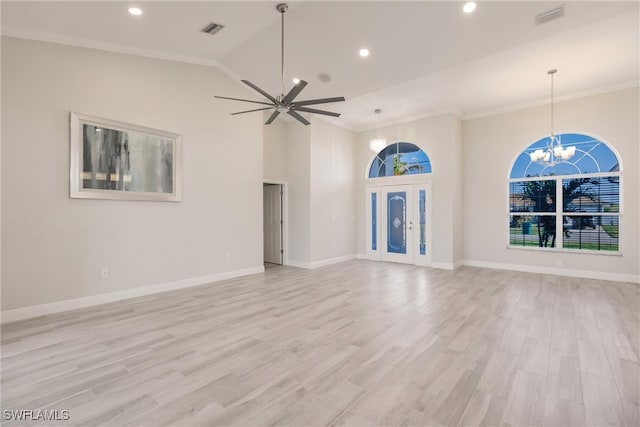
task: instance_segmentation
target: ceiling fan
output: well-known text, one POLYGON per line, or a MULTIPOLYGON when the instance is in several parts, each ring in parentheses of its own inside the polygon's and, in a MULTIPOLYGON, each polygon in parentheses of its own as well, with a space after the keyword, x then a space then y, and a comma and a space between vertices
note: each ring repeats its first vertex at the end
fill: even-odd
POLYGON ((306 107, 312 105, 345 101, 345 97, 336 97, 297 101, 294 100, 308 83, 301 79, 285 96, 284 91, 284 14, 288 8, 287 3, 281 3, 276 6, 276 10, 281 13, 281 32, 282 36, 281 41, 281 95, 274 97, 247 80, 240 80, 244 83, 265 97, 270 102, 258 101, 243 99, 220 96, 215 96, 216 98, 247 102, 257 104, 268 105, 264 107, 230 114, 235 115, 258 111, 271 110, 275 110, 264 124, 271 124, 282 111, 287 111, 285 112, 306 126, 311 123, 298 113, 303 112, 339 117, 338 113, 306 107))

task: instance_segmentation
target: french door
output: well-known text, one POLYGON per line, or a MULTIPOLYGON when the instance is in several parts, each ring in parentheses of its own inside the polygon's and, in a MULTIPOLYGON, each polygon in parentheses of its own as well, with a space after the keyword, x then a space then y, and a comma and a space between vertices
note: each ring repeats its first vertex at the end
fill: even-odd
POLYGON ((431 260, 430 239, 430 197, 429 184, 414 184, 412 185, 390 185, 367 188, 367 237, 366 241, 368 258, 394 262, 422 265, 430 265, 431 260))

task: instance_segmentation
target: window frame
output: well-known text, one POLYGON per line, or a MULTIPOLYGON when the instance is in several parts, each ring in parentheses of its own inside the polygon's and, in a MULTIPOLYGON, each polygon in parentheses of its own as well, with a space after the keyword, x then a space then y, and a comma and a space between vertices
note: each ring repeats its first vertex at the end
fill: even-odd
MULTIPOLYGON (((395 179, 410 176, 418 176, 431 175, 433 172, 433 165, 430 157, 424 149, 419 145, 415 143, 403 140, 400 140, 387 144, 384 148, 377 152, 370 158, 365 171, 365 180, 372 180, 395 179), (397 175, 387 175, 372 177, 370 175, 376 159, 383 160, 378 156, 390 147, 395 145, 399 148, 400 144, 405 144, 413 146, 418 149, 414 152, 421 152, 425 155, 428 166, 428 170, 420 173, 412 173, 397 175)), ((398 153, 398 155, 406 154, 407 152, 398 153)), ((384 160, 380 166, 384 165, 384 160)))
MULTIPOLYGON (((622 256, 624 240, 620 229, 623 223, 624 201, 623 169, 620 157, 616 150, 604 140, 581 132, 570 132, 595 138, 607 147, 616 157, 618 164, 618 170, 607 172, 581 173, 557 175, 537 176, 532 176, 516 178, 511 178, 515 163, 522 152, 518 152, 512 161, 508 171, 506 205, 506 237, 507 249, 512 249, 530 251, 562 253, 571 253, 612 256, 622 256), (517 245, 511 244, 511 219, 513 215, 536 217, 542 212, 511 212, 511 205, 512 198, 511 189, 512 183, 530 182, 531 181, 555 181, 555 211, 548 213, 555 218, 555 247, 548 247, 517 245), (602 178, 606 177, 617 177, 619 181, 618 188, 618 212, 564 212, 564 206, 563 181, 579 178, 602 178), (564 233, 564 216, 577 217, 581 216, 588 217, 607 217, 614 216, 618 218, 618 232, 617 251, 575 248, 565 248, 563 239, 564 233)), ((528 146, 525 151, 538 142, 538 140, 528 146)))

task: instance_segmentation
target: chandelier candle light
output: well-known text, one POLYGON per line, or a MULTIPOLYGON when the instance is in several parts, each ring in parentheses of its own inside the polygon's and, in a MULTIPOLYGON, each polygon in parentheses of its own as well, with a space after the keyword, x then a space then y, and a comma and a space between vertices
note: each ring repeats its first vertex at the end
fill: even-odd
POLYGON ((555 166, 555 165, 566 161, 574 156, 576 150, 575 146, 570 146, 565 148, 562 146, 560 138, 554 134, 554 88, 553 83, 554 79, 554 75, 557 71, 556 69, 552 69, 547 72, 551 77, 551 131, 546 150, 538 149, 530 153, 531 161, 546 166, 555 166))
MULTIPOLYGON (((369 146, 371 150, 377 153, 381 151, 385 148, 387 144, 387 140, 384 138, 380 136, 378 136, 369 141, 369 146)), ((377 116, 378 118, 381 111, 381 109, 375 109, 374 112, 377 116)), ((380 130, 379 119, 378 122, 378 127, 377 131, 378 135, 380 135, 380 130)))

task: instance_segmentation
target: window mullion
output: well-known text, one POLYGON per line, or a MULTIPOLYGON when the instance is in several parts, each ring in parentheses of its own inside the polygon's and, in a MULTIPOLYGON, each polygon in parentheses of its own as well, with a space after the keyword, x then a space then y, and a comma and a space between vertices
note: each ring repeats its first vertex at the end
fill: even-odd
POLYGON ((556 248, 563 249, 564 231, 564 211, 563 188, 563 182, 562 178, 557 178, 556 181, 556 241, 556 248))

